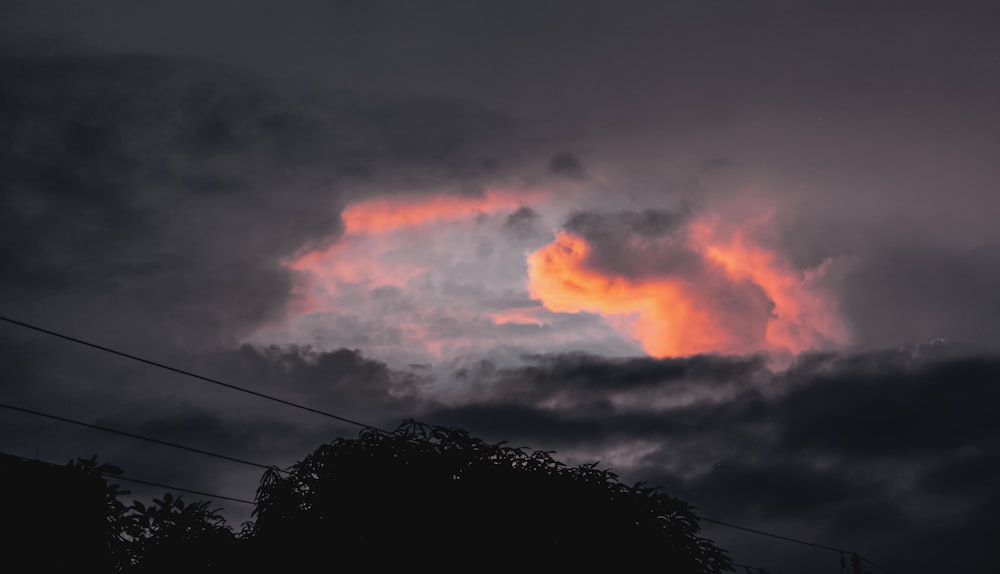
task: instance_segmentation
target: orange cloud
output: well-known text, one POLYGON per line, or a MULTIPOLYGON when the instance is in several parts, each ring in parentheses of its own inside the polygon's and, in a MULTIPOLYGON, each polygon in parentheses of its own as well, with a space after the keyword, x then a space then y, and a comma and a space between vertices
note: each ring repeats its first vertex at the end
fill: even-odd
MULTIPOLYGON (((551 189, 491 189, 478 196, 446 194, 414 194, 372 198, 349 204, 342 213, 346 231, 334 244, 300 253, 283 264, 294 273, 296 302, 291 312, 298 314, 327 312, 391 322, 409 347, 423 349, 435 356, 469 344, 460 333, 451 333, 449 320, 466 325, 482 319, 478 306, 467 310, 433 290, 435 284, 451 278, 438 276, 469 244, 465 242, 475 225, 441 225, 441 223, 471 222, 481 215, 515 210, 528 202, 541 201, 551 196, 551 189), (388 309, 386 303, 375 300, 383 294, 391 298, 393 293, 411 289, 407 301, 417 301, 388 309)), ((505 321, 541 323, 525 310, 519 315, 509 314, 505 321)))
POLYGON ((567 232, 559 233, 554 242, 528 256, 530 296, 541 301, 548 310, 563 313, 591 312, 605 316, 616 330, 639 341, 648 354, 659 357, 680 356, 701 353, 743 353, 777 349, 796 353, 834 343, 846 343, 846 335, 831 301, 813 283, 814 275, 796 271, 776 253, 750 243, 741 229, 729 236, 717 237, 716 219, 706 218, 689 224, 684 248, 700 256, 705 270, 699 273, 669 273, 652 271, 636 278, 596 268, 592 263, 594 248, 583 238, 567 232), (742 303, 736 306, 717 294, 726 292, 741 297, 742 303), (762 292, 766 300, 756 295, 762 292))
POLYGON ((628 336, 638 339, 649 354, 656 356, 673 356, 708 352, 729 346, 726 332, 716 328, 708 309, 703 308, 686 292, 683 284, 666 279, 636 281, 623 276, 608 275, 588 268, 587 261, 591 248, 583 238, 564 232, 558 235, 553 243, 533 253, 529 258, 529 294, 540 301, 551 311, 565 313, 590 312, 608 316, 613 326, 628 336))
POLYGON ((286 267, 296 271, 309 273, 327 284, 338 283, 362 283, 374 286, 389 286, 402 287, 406 281, 427 269, 413 262, 403 264, 397 263, 390 266, 380 259, 395 247, 395 241, 373 240, 361 241, 346 237, 341 242, 327 248, 306 253, 297 259, 287 262, 286 267))
POLYGON ((828 344, 846 344, 848 337, 846 328, 837 310, 836 302, 817 285, 825 267, 803 271, 796 270, 776 252, 754 244, 747 236, 748 228, 754 225, 767 225, 770 219, 769 213, 746 226, 737 228, 726 238, 713 237, 718 218, 708 218, 695 222, 692 235, 703 245, 707 257, 723 265, 729 275, 735 279, 746 279, 760 286, 774 304, 774 313, 767 326, 766 339, 770 346, 795 353, 821 348, 828 344))
POLYGON ((542 197, 542 191, 492 189, 479 196, 441 194, 383 197, 374 198, 348 205, 342 215, 347 233, 382 233, 408 227, 412 227, 443 220, 461 219, 483 213, 491 213, 506 209, 515 209, 527 202, 542 197))
POLYGON ((433 224, 443 221, 467 219, 485 213, 516 209, 528 201, 545 197, 548 193, 543 190, 490 189, 480 196, 445 194, 398 195, 390 197, 376 197, 349 204, 342 213, 346 231, 342 238, 332 245, 303 253, 285 263, 286 267, 298 273, 300 297, 304 302, 302 308, 314 311, 321 309, 320 296, 333 294, 347 283, 372 287, 385 286, 402 287, 411 279, 430 270, 419 262, 392 260, 388 256, 400 247, 414 241, 414 236, 400 237, 396 233, 434 233, 433 224))
POLYGON ((505 310, 492 314, 491 318, 494 324, 500 325, 507 324, 526 324, 542 326, 547 323, 538 315, 545 310, 540 307, 519 307, 505 310))
MULTIPOLYGON (((546 313, 593 313, 603 316, 612 328, 640 344, 650 355, 661 357, 707 353, 800 352, 848 342, 835 302, 821 287, 823 268, 799 271, 777 252, 754 240, 755 233, 769 227, 768 215, 730 226, 721 216, 704 216, 682 223, 664 236, 636 233, 628 220, 610 220, 610 234, 591 245, 589 231, 559 233, 553 242, 528 256, 528 291, 542 306, 506 309, 484 317, 496 324, 548 325, 546 313)), ((550 191, 492 189, 479 196, 430 194, 373 198, 348 205, 343 214, 346 230, 337 244, 305 253, 285 265, 297 273, 299 312, 331 311, 360 316, 375 313, 382 318, 387 308, 371 297, 393 294, 376 288, 425 289, 443 277, 431 277, 462 250, 465 235, 475 227, 441 226, 442 222, 470 221, 481 214, 513 210, 527 202, 552 199, 550 191)), ((484 318, 474 309, 467 309, 437 292, 412 293, 421 303, 393 311, 393 322, 406 339, 436 354, 465 345, 463 331, 451 323, 471 323, 484 318), (426 313, 425 305, 432 305, 436 312, 426 313)))

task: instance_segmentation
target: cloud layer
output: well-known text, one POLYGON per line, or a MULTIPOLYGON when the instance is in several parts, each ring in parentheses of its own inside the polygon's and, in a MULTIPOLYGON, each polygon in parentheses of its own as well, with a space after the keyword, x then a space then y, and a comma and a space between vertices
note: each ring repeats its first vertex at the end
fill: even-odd
MULTIPOLYGON (((787 370, 772 372, 763 360, 701 356, 682 359, 640 359, 610 360, 590 355, 552 355, 533 357, 521 368, 501 368, 486 363, 461 375, 473 383, 464 400, 428 411, 427 419, 474 429, 489 437, 560 450, 560 456, 574 461, 602 460, 631 480, 646 480, 695 503, 701 515, 815 541, 836 541, 892 568, 907 571, 930 571, 960 564, 971 569, 984 562, 990 510, 1000 499, 992 477, 1000 456, 1000 430, 994 422, 999 364, 995 358, 972 357, 940 345, 915 350, 855 355, 834 354, 804 355, 787 370)), ((837 556, 819 552, 796 554, 796 549, 718 527, 709 532, 746 562, 802 570, 821 569, 837 563, 837 556)))
POLYGON ((611 216, 583 212, 574 214, 552 244, 535 252, 529 257, 530 293, 549 309, 558 312, 595 312, 608 316, 622 332, 641 340, 644 350, 654 356, 679 356, 703 353, 747 353, 773 351, 796 353, 848 343, 834 299, 817 284, 818 270, 794 270, 779 254, 756 245, 751 237, 753 220, 726 231, 714 213, 693 219, 675 214, 648 211, 644 213, 626 212, 611 216))
MULTIPOLYGON (((1000 345, 997 121, 998 11, 989 3, 917 2, 633 2, 445 2, 430 8, 405 2, 306 0, 291 10, 272 2, 0 1, 0 300, 7 315, 384 427, 408 416, 464 427, 489 439, 551 449, 570 462, 604 461, 630 480, 648 480, 692 502, 707 516, 861 551, 894 571, 989 570, 993 518, 1000 507, 996 380, 1000 345)), ((286 465, 323 441, 355 429, 9 327, 0 326, 0 393, 5 401, 252 459, 286 465)), ((260 475, 245 469, 3 411, 0 450, 55 460, 95 453, 142 477, 249 498, 260 475)), ((835 569, 840 557, 705 525, 737 561, 779 572, 835 569)), ((247 512, 229 504, 234 521, 247 512)))

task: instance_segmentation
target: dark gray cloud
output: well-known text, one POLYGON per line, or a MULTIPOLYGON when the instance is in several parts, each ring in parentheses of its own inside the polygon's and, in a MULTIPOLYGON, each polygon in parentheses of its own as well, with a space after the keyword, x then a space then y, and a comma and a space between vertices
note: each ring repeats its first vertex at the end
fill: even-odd
POLYGON ((196 346, 238 340, 260 324, 280 316, 291 298, 292 280, 280 262, 302 249, 337 237, 340 227, 339 211, 347 196, 362 194, 376 182, 405 177, 411 190, 442 178, 473 187, 496 174, 490 146, 511 132, 508 119, 455 100, 426 98, 402 99, 335 96, 310 101, 285 99, 256 81, 219 67, 163 57, 80 53, 36 54, 22 49, 0 58, 0 123, 3 127, 3 203, 0 239, 4 301, 23 318, 48 319, 65 326, 101 321, 107 334, 130 332, 129 338, 196 346))
POLYGON ((639 391, 649 389, 668 393, 672 384, 682 390, 695 380, 700 387, 710 387, 735 385, 753 380, 766 370, 764 360, 757 357, 724 357, 705 355, 674 359, 635 358, 613 359, 585 353, 573 353, 561 355, 527 355, 523 357, 525 364, 514 367, 501 367, 485 359, 458 373, 475 384, 483 385, 486 389, 495 388, 497 396, 513 403, 538 404, 566 394, 604 400, 609 393, 639 391))
MULTIPOLYGON (((907 351, 804 356, 787 370, 771 371, 763 358, 700 356, 678 359, 609 359, 587 354, 528 356, 520 368, 481 361, 452 375, 463 385, 437 398, 426 391, 428 373, 405 376, 354 351, 319 352, 306 349, 246 348, 200 356, 186 366, 245 386, 389 427, 409 415, 437 424, 458 425, 488 439, 560 451, 558 457, 579 461, 601 459, 629 481, 646 480, 695 504, 703 515, 860 550, 893 568, 921 572, 943 567, 952 552, 960 552, 967 565, 987 558, 971 543, 992 520, 979 506, 998 497, 994 479, 1000 460, 1000 428, 994 422, 1000 360, 946 349, 933 356, 907 351)), ((38 337, 14 337, 0 357, 12 383, 5 384, 5 400, 251 459, 284 463, 301 457, 319 442, 356 430, 198 383, 38 337), (80 375, 67 376, 68 365, 80 375)), ((31 456, 34 444, 40 444, 43 457, 58 458, 97 452, 105 459, 125 459, 132 474, 247 496, 254 486, 255 471, 91 433, 4 412, 7 450, 31 456)), ((812 568, 827 562, 815 555, 797 555, 793 549, 746 541, 738 532, 711 532, 747 562, 812 568)))
POLYGON ((522 206, 508 216, 504 222, 504 229, 519 239, 527 238, 539 233, 540 215, 528 206, 522 206))
POLYGON ((693 276, 697 280, 713 271, 702 256, 687 246, 681 225, 687 216, 670 212, 649 210, 641 212, 608 213, 581 211, 573 213, 564 224, 565 229, 586 239, 593 248, 586 262, 593 268, 606 273, 639 279, 651 276, 693 276))
MULTIPOLYGON (((287 466, 321 444, 339 436, 355 436, 358 427, 193 379, 60 341, 6 331, 0 361, 4 368, 2 402, 264 464, 287 466)), ((262 349, 247 347, 173 359, 171 365, 216 377, 231 384, 388 429, 417 411, 413 376, 391 372, 384 364, 347 349, 325 353, 302 348, 262 349)), ((262 470, 234 463, 0 408, 0 451, 57 462, 96 454, 100 460, 123 466, 129 476, 251 500, 262 470)), ((223 502, 231 521, 247 519, 249 507, 223 502)), ((135 493, 148 498, 158 490, 126 484, 135 493)))
POLYGON ((809 386, 790 393, 786 400, 788 412, 784 443, 791 449, 808 448, 818 453, 848 454, 855 459, 867 456, 905 458, 990 444, 1000 436, 1000 429, 992 409, 996 399, 996 378, 1000 365, 994 358, 971 358, 916 368, 883 363, 877 360, 863 360, 857 364, 839 368, 828 374, 812 374, 809 386), (830 400, 834 392, 848 399, 830 400), (828 421, 828 425, 816 425, 817 421, 828 421))
MULTIPOLYGON (((977 510, 982 500, 995 500, 1000 431, 995 421, 1000 363, 995 357, 984 357, 953 350, 920 358, 911 351, 807 356, 785 371, 772 372, 758 360, 706 356, 663 360, 646 359, 612 360, 586 355, 537 356, 520 369, 485 364, 461 374, 482 385, 469 387, 469 402, 429 411, 425 417, 540 448, 554 448, 571 457, 601 457, 630 480, 645 479, 695 504, 704 515, 742 524, 770 524, 772 530, 862 550, 904 571, 930 571, 943 567, 959 552, 965 564, 985 563, 986 548, 971 549, 962 536, 976 539, 989 525, 977 510)), ((796 557, 794 550, 746 541, 724 530, 721 535, 743 553, 747 562, 807 569, 825 563, 815 556, 796 557)))
POLYGON ((571 179, 581 179, 585 177, 585 170, 575 155, 567 153, 560 153, 555 155, 550 159, 549 168, 554 174, 571 179))
POLYGON ((760 285, 749 278, 734 277, 723 265, 705 255, 704 248, 692 243, 689 238, 690 230, 686 223, 691 222, 691 212, 685 207, 675 212, 656 210, 614 212, 578 211, 572 214, 563 226, 566 230, 587 240, 588 248, 585 264, 588 268, 610 277, 640 282, 648 280, 671 282, 701 311, 709 310, 716 327, 728 335, 731 352, 742 352, 746 349, 759 349, 764 338, 768 322, 773 315, 774 303, 760 285))
POLYGON ((838 473, 813 468, 809 465, 786 460, 767 460, 750 462, 738 459, 720 460, 708 473, 696 480, 688 481, 666 477, 659 478, 666 487, 672 486, 677 495, 689 500, 696 500, 706 513, 726 513, 732 515, 792 518, 835 510, 838 505, 877 496, 877 492, 854 483, 853 479, 838 473))
POLYGON ((318 82, 398 90, 406 86, 473 91, 524 105, 550 100, 575 111, 615 109, 620 120, 630 108, 636 121, 656 103, 672 121, 686 112, 671 106, 698 97, 722 114, 733 114, 739 98, 749 95, 779 103, 839 100, 846 95, 888 104, 938 97, 987 79, 976 72, 989 65, 988 49, 997 45, 991 28, 998 16, 988 3, 972 2, 959 5, 936 1, 866 3, 861 1, 797 3, 780 0, 725 7, 703 2, 637 2, 624 9, 596 0, 571 3, 515 1, 498 6, 488 2, 446 2, 430 10, 403 2, 365 2, 361 9, 352 2, 308 1, 292 12, 258 1, 238 3, 181 2, 167 6, 135 5, 118 1, 95 2, 88 10, 68 9, 65 2, 24 2, 17 12, 23 27, 55 33, 71 31, 101 46, 192 54, 250 66, 313 85, 318 82), (911 93, 905 89, 917 85, 933 87, 933 93, 911 93), (316 78, 315 71, 326 69, 327 77, 316 78), (131 27, 116 26, 117 21, 130 21, 131 27))
MULTIPOLYGON (((509 118, 452 98, 333 95, 302 97, 275 92, 267 81, 219 66, 175 57, 102 53, 90 49, 42 48, 30 43, 6 46, 0 60, 0 177, 3 181, 0 238, 3 313, 329 410, 348 413, 359 420, 391 426, 413 410, 413 380, 351 350, 312 351, 301 348, 234 348, 233 344, 264 323, 279 318, 295 300, 293 279, 281 263, 301 250, 335 240, 341 231, 340 211, 347 200, 373 193, 419 191, 443 181, 474 191, 517 159, 500 155, 513 132, 509 118)), ((12 403, 257 460, 286 464, 349 427, 306 421, 294 412, 275 412, 217 389, 21 333, 9 324, 3 331, 4 398, 12 403)), ((253 494, 254 471, 86 431, 4 411, 4 450, 56 460, 99 453, 102 459, 121 464, 135 476, 247 497, 253 494)))
POLYGON ((650 209, 639 212, 623 212, 611 214, 583 211, 577 211, 571 214, 564 224, 565 229, 594 241, 609 240, 621 241, 634 234, 647 239, 668 237, 680 230, 681 226, 688 218, 690 214, 682 210, 676 212, 650 209))
POLYGON ((969 248, 940 246, 918 241, 895 245, 859 256, 858 266, 845 280, 842 302, 843 308, 854 324, 859 343, 880 346, 903 342, 914 343, 938 339, 959 340, 964 343, 994 347, 1000 343, 1000 302, 992 295, 1000 291, 1000 244, 982 244, 969 248))

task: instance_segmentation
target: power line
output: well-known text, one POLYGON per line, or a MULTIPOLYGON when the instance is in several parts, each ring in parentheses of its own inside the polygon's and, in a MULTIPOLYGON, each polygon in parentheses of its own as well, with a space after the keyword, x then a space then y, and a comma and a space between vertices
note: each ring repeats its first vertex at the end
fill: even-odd
MULTIPOLYGON (((267 465, 176 443, 81 421, 0 402, 0 407, 23 413, 128 437, 238 463, 268 470, 275 470, 286 474, 290 472, 272 465, 267 465)), ((850 554, 884 572, 892 574, 889 570, 853 551, 801 540, 706 517, 695 515, 699 520, 764 536, 838 553, 842 555, 850 554)), ((109 473, 102 473, 106 476, 146 485, 249 504, 256 504, 251 501, 158 483, 125 477, 109 473)), ((765 572, 762 568, 735 563, 734 566, 765 572)))
POLYGON ((774 574, 769 571, 765 569, 760 567, 736 563, 732 563, 731 566, 738 568, 743 568, 748 574, 752 574, 755 569, 759 574, 774 574))
MULTIPOLYGON (((850 551, 800 540, 700 516, 695 516, 700 520, 757 534, 844 554, 853 554, 863 561, 889 574, 889 571, 870 560, 850 551)), ((221 495, 193 489, 138 479, 104 471, 102 475, 113 479, 182 492, 247 504, 255 505, 255 501, 221 495)), ((29 410, 11 406, 0 403, 2 407, 56 419, 100 430, 106 430, 144 440, 148 438, 100 427, 29 410)), ((203 452, 180 445, 175 445, 181 448, 228 459, 256 466, 263 466, 254 463, 212 453, 203 452)), ((734 563, 734 567, 745 568, 748 572, 754 570, 766 574, 770 572, 766 569, 756 566, 734 563)), ((154 439, 147 439, 160 443, 175 446, 165 442, 154 439)), ((60 466, 47 461, 38 461, 54 466, 60 466)), ((23 460, 32 460, 22 457, 17 457, 23 460)))
POLYGON ((0 320, 18 326, 72 342, 108 353, 200 380, 209 383, 296 408, 343 422, 383 433, 389 433, 386 430, 348 418, 270 395, 227 383, 179 368, 104 346, 24 322, 0 315, 0 320))
MULTIPOLYGON (((125 476, 109 472, 102 472, 101 475, 119 481, 123 481, 161 488, 168 490, 193 494, 204 496, 215 499, 221 499, 248 504, 255 505, 256 503, 249 500, 221 495, 193 489, 164 484, 125 476)), ((28 458, 16 455, 6 455, 17 458, 23 461, 35 463, 41 463, 56 468, 68 468, 64 465, 60 465, 49 461, 28 458)))
MULTIPOLYGON (((1 315, 0 320, 15 325, 102 351, 230 389, 354 425, 379 432, 389 434, 389 431, 348 418, 270 395, 227 383, 162 363, 94 343, 1 315)), ((0 406, 19 411, 143 440, 266 469, 270 469, 275 467, 260 464, 173 443, 65 418, 0 403, 0 406)), ((870 560, 847 550, 801 540, 699 516, 700 520, 773 538, 838 553, 847 553, 857 555, 861 560, 888 574, 893 573, 870 560)), ((209 496, 209 494, 177 488, 175 490, 209 496)), ((249 501, 219 496, 221 498, 253 504, 249 501)), ((165 487, 155 483, 144 483, 154 486, 165 487)))
POLYGON ((841 553, 850 553, 850 551, 796 539, 776 534, 766 532, 721 521, 700 516, 696 517, 701 521, 712 523, 745 531, 786 541, 831 551, 841 553))
MULTIPOLYGON (((219 499, 251 505, 256 505, 256 502, 250 500, 216 494, 194 489, 134 478, 103 471, 102 475, 115 480, 130 482, 175 491, 205 496, 211 499, 219 499)), ((722 521, 706 518, 698 516, 700 520, 774 538, 836 552, 853 554, 863 561, 885 572, 891 574, 888 570, 866 558, 851 552, 820 544, 813 543, 745 527, 722 521)), ((748 574, 752 574, 752 570, 756 570, 761 574, 772 574, 770 571, 758 566, 754 566, 738 563, 732 563, 732 566, 745 569, 748 574)), ((61 466, 47 461, 37 461, 56 467, 61 466)), ((24 457, 16 457, 25 460, 31 460, 24 457)))
MULTIPOLYGON (((205 450, 169 441, 154 438, 129 432, 93 424, 73 419, 0 402, 0 407, 32 415, 50 419, 127 437, 200 454, 267 470, 273 469, 277 467, 205 450)), ((280 472, 287 473, 288 471, 281 469, 276 469, 280 472)))
POLYGON ((109 473, 102 473, 102 475, 117 480, 121 480, 175 491, 205 496, 214 499, 222 499, 246 504, 255 505, 254 501, 215 494, 197 490, 180 487, 149 481, 137 479, 120 475, 116 475, 109 473))
POLYGON ((790 542, 843 554, 850 554, 855 556, 887 574, 892 574, 890 571, 857 553, 848 550, 811 542, 801 540, 785 536, 767 532, 701 516, 697 516, 698 520, 749 532, 789 542, 790 542))

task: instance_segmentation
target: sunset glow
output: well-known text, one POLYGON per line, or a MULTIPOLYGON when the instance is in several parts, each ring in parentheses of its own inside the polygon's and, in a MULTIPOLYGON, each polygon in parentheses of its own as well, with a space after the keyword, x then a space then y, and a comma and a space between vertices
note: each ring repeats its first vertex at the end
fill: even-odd
MULTIPOLYGON (((836 309, 836 301, 816 284, 823 274, 827 262, 815 269, 797 271, 776 252, 755 244, 747 238, 746 227, 738 227, 727 237, 713 238, 712 230, 717 218, 705 218, 692 226, 693 234, 704 247, 704 253, 709 259, 722 265, 730 276, 737 280, 748 280, 760 286, 774 304, 773 315, 767 323, 766 340, 770 347, 797 353, 823 347, 830 344, 846 344, 848 337, 846 328, 836 309)), ((765 215, 759 223, 768 224, 770 217, 765 215)))
POLYGON ((620 276, 608 276, 588 268, 587 261, 590 248, 582 238, 563 231, 552 244, 529 256, 530 295, 542 301, 549 310, 562 313, 592 312, 607 316, 613 325, 627 336, 638 339, 648 353, 654 356, 672 356, 708 352, 733 346, 732 336, 716 326, 710 308, 698 305, 691 293, 687 293, 682 283, 665 279, 637 281, 620 276))
POLYGON ((528 201, 540 198, 543 194, 536 191, 492 189, 480 196, 445 194, 381 197, 366 200, 348 205, 342 215, 347 233, 383 233, 407 227, 413 227, 433 222, 466 218, 481 213, 491 213, 502 210, 513 210, 528 201))
POLYGON ((522 308, 514 308, 495 313, 491 317, 492 321, 497 325, 512 324, 520 324, 541 326, 547 324, 540 316, 545 310, 540 307, 524 307, 522 308))
MULTIPOLYGON (((537 190, 490 190, 477 196, 431 194, 370 198, 348 205, 342 213, 346 231, 332 246, 307 252, 285 263, 295 274, 301 300, 296 313, 332 313, 358 317, 391 317, 401 342, 440 358, 442 351, 474 345, 470 324, 551 326, 553 313, 598 315, 609 330, 657 358, 707 353, 744 354, 762 352, 798 353, 848 342, 833 299, 820 286, 824 269, 797 270, 780 253, 754 240, 755 232, 772 227, 769 214, 730 222, 714 212, 684 220, 677 228, 667 227, 652 236, 629 231, 597 244, 569 230, 558 231, 550 244, 528 250, 527 257, 490 248, 507 217, 520 207, 553 199, 550 194, 537 190), (483 291, 479 296, 462 290, 465 277, 486 276, 502 272, 514 283, 496 284, 495 297, 520 291, 523 304, 497 310, 483 291)), ((477 334, 494 344, 501 337, 525 336, 525 330, 477 334)), ((548 330, 544 336, 557 337, 571 333, 548 330)))
MULTIPOLYGON (((495 489, 480 468, 466 480, 431 461, 456 462, 454 445, 502 445, 551 458, 582 477, 658 488, 659 507, 620 529, 608 522, 536 539, 544 557, 630 571, 624 561, 686 574, 844 571, 909 573, 1000 572, 991 542, 1000 503, 1000 108, 1000 2, 672 1, 421 2, 362 0, 167 2, 107 0, 0 0, 0 262, 0 463, 35 474, 48 461, 93 470, 96 459, 149 481, 115 503, 115 548, 53 533, 74 505, 53 507, 45 488, 26 497, 16 480, 5 490, 25 502, 6 522, 38 547, 19 549, 38 573, 98 558, 95 570, 203 570, 223 562, 252 570, 355 561, 335 551, 384 550, 376 559, 440 569, 499 570, 490 542, 525 542, 537 515, 615 512, 606 496, 595 508, 533 503, 505 469, 495 489), (424 545, 379 502, 349 493, 358 521, 319 499, 302 513, 246 503, 291 489, 342 491, 344 472, 309 474, 308 462, 353 436, 374 447, 430 439, 406 472, 388 472, 393 508, 443 507, 426 496, 437 478, 469 491, 468 512, 502 506, 520 514, 485 533, 442 515, 433 518, 424 545), (161 493, 186 486, 200 526, 180 553, 162 552, 172 546, 161 493), (62 416, 177 441, 175 453, 60 424, 62 416), (476 540, 435 553, 456 525, 476 540), (263 464, 220 464, 193 447, 263 464), (274 469, 296 470, 276 483, 274 469)), ((536 556, 520 544, 503 555, 522 564, 536 556)), ((372 473, 345 459, 358 481, 372 473)))
POLYGON ((748 304, 736 307, 727 304, 729 300, 714 295, 719 287, 698 283, 703 278, 665 273, 635 278, 599 271, 591 265, 592 247, 582 238, 567 232, 560 233, 553 243, 529 255, 529 292, 551 311, 563 313, 591 312, 605 316, 622 334, 639 340, 648 354, 658 357, 680 356, 700 353, 742 353, 777 350, 795 353, 846 342, 846 333, 836 313, 834 303, 811 283, 817 271, 807 273, 794 270, 776 253, 749 243, 740 228, 729 237, 715 237, 715 218, 705 218, 689 224, 686 248, 703 258, 708 268, 717 267, 732 284, 726 286, 730 292, 745 293, 748 304), (766 296, 766 301, 753 296, 758 290, 766 296))
POLYGON ((527 201, 544 197, 546 192, 535 190, 517 190, 491 189, 478 196, 446 194, 426 194, 371 198, 349 204, 342 213, 345 229, 343 236, 335 244, 301 253, 284 264, 287 268, 296 272, 303 301, 300 306, 311 311, 336 310, 336 293, 349 285, 365 288, 391 287, 402 288, 410 280, 432 270, 426 262, 399 255, 400 248, 420 243, 429 246, 440 233, 439 224, 446 221, 457 222, 500 211, 513 211, 527 201))

